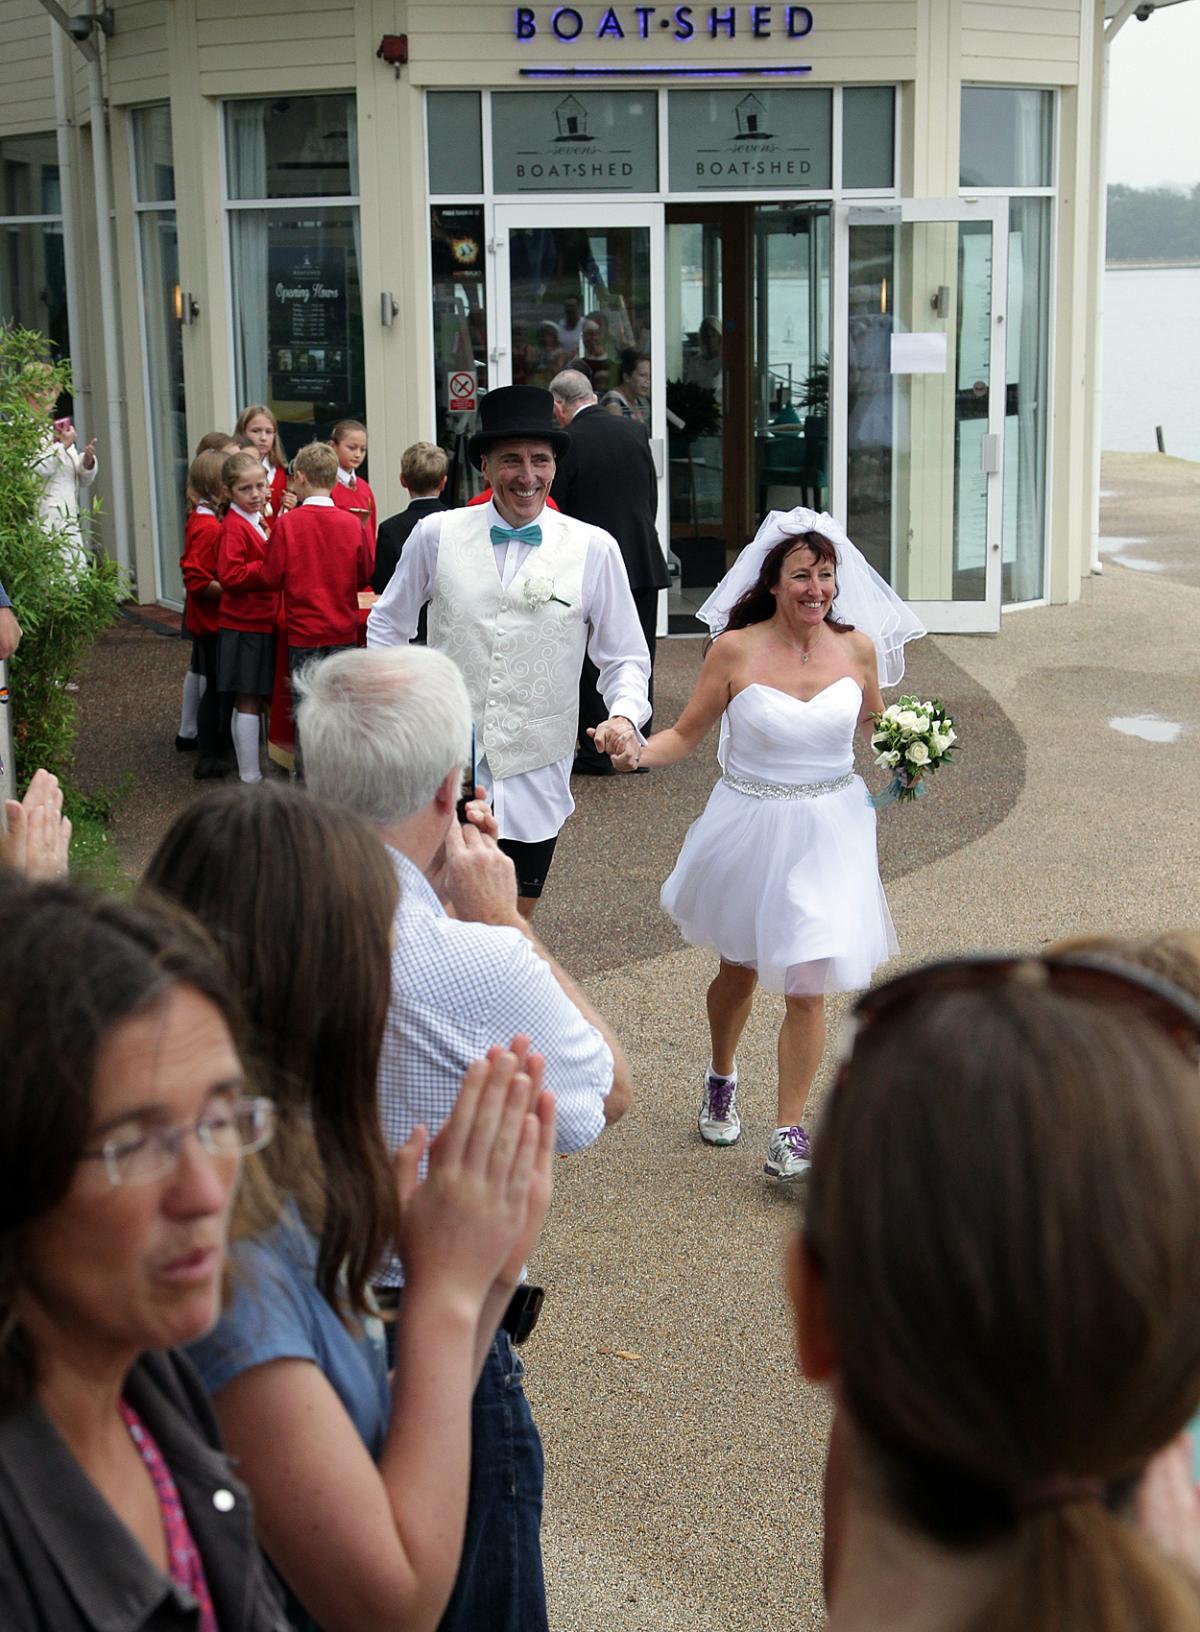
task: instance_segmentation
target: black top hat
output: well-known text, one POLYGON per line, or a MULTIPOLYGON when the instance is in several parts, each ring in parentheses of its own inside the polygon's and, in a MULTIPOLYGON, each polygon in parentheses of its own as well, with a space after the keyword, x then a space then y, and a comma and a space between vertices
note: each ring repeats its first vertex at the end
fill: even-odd
POLYGON ((569 434, 556 423, 553 413, 554 399, 549 391, 540 386, 514 385, 489 391, 479 399, 480 428, 472 435, 468 445, 468 456, 474 466, 479 469, 481 456, 497 441, 508 439, 546 440, 550 444, 556 459, 564 455, 570 444, 569 434))

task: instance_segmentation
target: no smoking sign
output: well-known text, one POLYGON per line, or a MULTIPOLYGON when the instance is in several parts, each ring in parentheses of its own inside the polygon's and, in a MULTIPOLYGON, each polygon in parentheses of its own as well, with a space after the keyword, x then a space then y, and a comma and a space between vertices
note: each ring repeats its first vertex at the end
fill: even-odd
POLYGON ((474 412, 477 407, 477 395, 476 376, 474 370, 455 370, 448 375, 448 407, 450 412, 474 412))

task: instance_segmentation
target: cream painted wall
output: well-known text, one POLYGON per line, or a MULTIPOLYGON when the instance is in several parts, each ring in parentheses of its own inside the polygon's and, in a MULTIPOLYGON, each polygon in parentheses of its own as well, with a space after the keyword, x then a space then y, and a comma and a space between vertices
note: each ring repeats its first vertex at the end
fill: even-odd
MULTIPOLYGON (((106 48, 106 76, 114 108, 170 99, 172 111, 182 283, 200 304, 199 319, 183 333, 190 446, 208 429, 229 424, 234 407, 221 177, 219 98, 354 89, 358 100, 367 415, 375 445, 372 478, 384 514, 404 503, 396 468, 404 445, 432 434, 429 412, 432 362, 422 93, 425 86, 515 86, 524 62, 569 62, 575 49, 543 37, 524 46, 513 37, 513 6, 493 0, 358 0, 259 0, 251 13, 235 0, 115 0, 117 32, 106 48), (412 63, 398 74, 374 56, 384 33, 408 33, 412 63), (400 310, 390 328, 379 320, 380 295, 393 292, 400 310)), ((1049 508, 1053 599, 1074 599, 1087 566, 1095 418, 1086 383, 1091 342, 1088 315, 1095 294, 1097 21, 1103 0, 1051 0, 1009 5, 989 0, 815 0, 813 34, 791 45, 737 39, 732 58, 751 62, 751 52, 812 63, 811 83, 886 81, 900 84, 902 188, 914 197, 957 197, 960 88, 963 82, 1059 86, 1060 189, 1057 252, 1058 282, 1052 367, 1055 420, 1049 508)), ((134 539, 143 596, 152 584, 150 514, 126 121, 117 113, 112 130, 134 539)), ((0 0, 0 134, 53 128, 49 20, 36 0, 0 0)), ((82 416, 103 435, 95 240, 82 61, 71 51, 76 97, 81 343, 76 362, 82 416)), ((661 37, 588 45, 586 60, 625 63, 663 60, 661 37)), ((731 44, 698 38, 672 46, 671 61, 730 62, 731 44)), ((946 517, 947 494, 929 493, 930 516, 946 517)), ((585 0, 580 9, 593 23, 602 8, 585 0)), ((544 24, 551 7, 534 8, 544 24)))

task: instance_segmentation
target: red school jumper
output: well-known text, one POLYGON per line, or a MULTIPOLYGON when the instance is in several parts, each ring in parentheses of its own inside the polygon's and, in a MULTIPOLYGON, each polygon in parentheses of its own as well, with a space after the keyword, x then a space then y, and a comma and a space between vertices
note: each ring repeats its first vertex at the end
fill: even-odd
POLYGON ((337 479, 332 492, 333 503, 340 510, 365 509, 369 512, 365 521, 364 530, 368 537, 373 563, 376 542, 377 510, 373 492, 365 480, 352 474, 350 483, 337 479))
POLYGON ((339 509, 332 501, 311 498, 284 515, 273 531, 268 550, 266 580, 282 588, 287 647, 314 648, 357 645, 359 622, 358 591, 368 586, 373 569, 374 550, 358 517, 339 509))
POLYGON ((197 506, 186 521, 184 553, 179 561, 186 592, 186 626, 194 638, 200 639, 217 634, 220 597, 209 597, 204 594, 212 581, 218 578, 217 559, 222 524, 220 519, 208 506, 197 506))
POLYGON ((217 561, 217 577, 223 590, 219 603, 218 628, 268 634, 273 633, 279 598, 276 588, 269 587, 266 571, 267 540, 236 506, 231 506, 222 522, 217 561))

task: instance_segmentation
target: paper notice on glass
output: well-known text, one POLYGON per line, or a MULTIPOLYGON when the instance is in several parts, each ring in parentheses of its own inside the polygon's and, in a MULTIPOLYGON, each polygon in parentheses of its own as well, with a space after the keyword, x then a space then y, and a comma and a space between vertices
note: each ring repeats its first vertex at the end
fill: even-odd
POLYGON ((925 332, 919 333, 893 334, 891 338, 891 374, 942 373, 947 372, 947 336, 945 332, 925 332))

